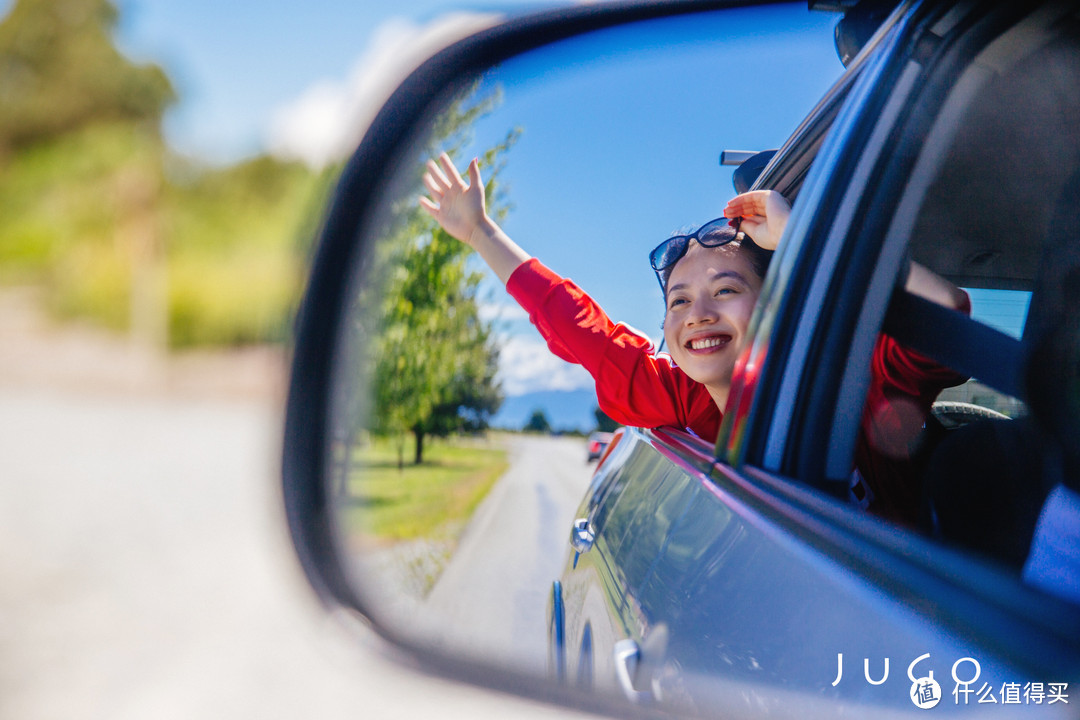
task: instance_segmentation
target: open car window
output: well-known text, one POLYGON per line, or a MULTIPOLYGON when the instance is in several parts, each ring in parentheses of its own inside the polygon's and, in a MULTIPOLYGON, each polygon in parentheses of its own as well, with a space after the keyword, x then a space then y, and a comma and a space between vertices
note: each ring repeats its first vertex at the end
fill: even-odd
MULTIPOLYGON (((1076 276, 1080 271, 1080 165, 1080 24, 1072 14, 1059 11, 1028 16, 985 46, 957 76, 919 149, 919 157, 904 188, 889 232, 907 235, 907 256, 967 290, 971 303, 971 316, 951 317, 936 307, 920 306, 901 290, 894 294, 883 328, 939 365, 971 379, 941 392, 917 435, 871 439, 870 453, 895 453, 918 496, 917 528, 928 535, 1020 571, 1028 557, 1043 504, 1056 485, 1074 485, 1060 426, 1072 408, 1066 404, 1066 363, 1071 361, 1076 276)), ((899 393, 889 399, 893 412, 904 399, 899 393)))
POLYGON ((882 62, 865 69, 876 87, 890 87, 891 93, 868 101, 856 79, 841 110, 830 117, 832 139, 821 145, 803 183, 785 185, 780 161, 765 169, 757 186, 798 192, 791 221, 764 288, 750 346, 744 353, 717 446, 718 456, 737 466, 745 463, 813 487, 898 523, 1020 570, 1027 555, 1039 512, 1050 490, 1061 482, 1060 445, 1032 415, 1029 383, 1061 373, 1038 359, 1040 345, 1062 321, 1060 309, 1080 304, 1071 274, 1080 264, 1080 179, 1080 23, 1073 12, 1060 7, 1024 15, 1021 9, 1000 10, 969 24, 953 12, 917 28, 896 26, 883 39, 882 62), (906 292, 899 281, 913 261, 965 290, 971 307, 950 311, 906 292), (854 168, 833 149, 862 131, 870 138, 854 168), (980 492, 977 484, 991 473, 1001 475, 996 492, 980 492), (909 385, 933 375, 932 392, 919 394, 909 385), (830 174, 851 178, 841 199, 830 174), (950 451, 965 438, 982 433, 963 450, 950 451), (884 485, 866 477, 881 472, 891 477, 884 485), (876 372, 890 363, 901 371, 876 372))

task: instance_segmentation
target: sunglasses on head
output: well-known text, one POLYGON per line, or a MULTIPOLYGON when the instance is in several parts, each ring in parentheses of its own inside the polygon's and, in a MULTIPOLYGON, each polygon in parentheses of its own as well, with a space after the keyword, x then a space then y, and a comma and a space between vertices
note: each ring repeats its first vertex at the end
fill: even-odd
POLYGON ((665 288, 666 277, 671 269, 687 252, 691 241, 695 240, 703 247, 718 247, 729 243, 736 239, 741 218, 731 219, 722 217, 707 222, 691 234, 668 237, 649 254, 650 263, 656 274, 662 290, 665 288))

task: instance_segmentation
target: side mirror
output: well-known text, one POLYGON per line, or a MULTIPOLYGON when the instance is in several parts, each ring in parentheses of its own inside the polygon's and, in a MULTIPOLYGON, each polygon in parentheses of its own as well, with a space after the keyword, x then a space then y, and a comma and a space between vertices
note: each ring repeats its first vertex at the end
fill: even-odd
MULTIPOLYGON (((417 208, 423 162, 439 150, 449 150, 461 168, 473 155, 483 159, 491 207, 504 214, 506 231, 586 287, 600 287, 597 298, 632 325, 658 330, 664 306, 647 261, 648 250, 681 225, 715 218, 730 195, 731 174, 714 162, 720 147, 777 147, 841 72, 829 43, 834 18, 798 6, 710 9, 731 3, 672 2, 582 5, 510 20, 453 45, 430 59, 405 81, 377 116, 356 153, 345 166, 323 224, 310 282, 298 317, 284 440, 284 498, 292 538, 307 577, 325 604, 358 613, 388 639, 429 669, 480 684, 626 714, 611 698, 564 688, 547 679, 545 621, 551 588, 570 552, 570 531, 590 476, 583 442, 558 438, 573 463, 542 450, 536 463, 548 480, 529 486, 523 510, 492 509, 485 485, 449 516, 460 486, 453 478, 435 495, 433 520, 405 503, 400 509, 418 528, 387 530, 384 521, 404 486, 432 491, 441 480, 405 480, 406 470, 424 463, 431 436, 476 434, 492 423, 493 408, 525 380, 562 378, 587 389, 589 382, 546 363, 525 374, 546 351, 512 310, 492 321, 489 307, 509 303, 457 242, 440 234, 417 208), (458 616, 434 609, 431 599, 455 562, 485 569, 497 582, 458 616), (501 516, 529 535, 530 548, 518 540, 478 542, 478 555, 464 562, 457 553, 482 517, 501 516), (527 585, 513 589, 511 578, 527 577, 527 585), (464 362, 465 344, 479 352, 464 362)), ((456 440, 457 446, 490 446, 490 440, 456 440)))

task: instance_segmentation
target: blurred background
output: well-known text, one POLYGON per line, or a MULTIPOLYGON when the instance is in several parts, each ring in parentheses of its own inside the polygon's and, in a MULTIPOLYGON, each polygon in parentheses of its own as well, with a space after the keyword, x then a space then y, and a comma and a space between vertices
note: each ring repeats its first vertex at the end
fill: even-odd
POLYGON ((553 716, 552 709, 424 677, 392 660, 376 636, 348 619, 325 615, 296 567, 280 507, 278 459, 291 317, 301 295, 314 233, 328 189, 371 114, 402 74, 436 47, 492 20, 492 11, 448 14, 450 2, 331 3, 63 0, 0 0, 0 718, 178 718, 405 717, 475 715, 553 716))

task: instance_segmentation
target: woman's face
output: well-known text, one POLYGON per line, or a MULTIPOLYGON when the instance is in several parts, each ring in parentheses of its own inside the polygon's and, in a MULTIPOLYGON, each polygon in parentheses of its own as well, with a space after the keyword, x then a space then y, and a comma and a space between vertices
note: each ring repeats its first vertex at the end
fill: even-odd
POLYGON ((675 266, 669 276, 664 331, 668 351, 678 366, 690 377, 713 391, 720 390, 726 396, 735 363, 744 341, 751 314, 761 289, 762 281, 749 261, 731 244, 709 249, 693 242, 687 253, 675 266))

